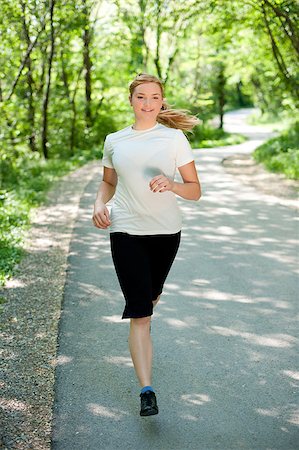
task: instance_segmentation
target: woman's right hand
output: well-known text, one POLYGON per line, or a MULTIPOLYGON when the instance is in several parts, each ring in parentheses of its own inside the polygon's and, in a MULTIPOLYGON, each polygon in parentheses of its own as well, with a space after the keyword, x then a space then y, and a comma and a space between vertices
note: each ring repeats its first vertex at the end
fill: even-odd
POLYGON ((111 224, 108 208, 103 203, 99 204, 96 203, 94 206, 94 210, 92 219, 93 223, 97 228, 104 229, 108 228, 111 224))

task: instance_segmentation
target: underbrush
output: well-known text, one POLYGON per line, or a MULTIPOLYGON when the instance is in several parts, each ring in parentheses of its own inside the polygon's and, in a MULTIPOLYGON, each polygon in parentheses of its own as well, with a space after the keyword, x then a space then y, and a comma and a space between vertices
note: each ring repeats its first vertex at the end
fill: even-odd
POLYGON ((23 245, 24 233, 30 224, 30 210, 44 203, 48 191, 61 177, 92 159, 92 155, 90 153, 68 160, 54 159, 46 161, 37 154, 32 155, 30 158, 20 155, 14 160, 2 159, 0 162, 1 178, 0 201, 0 286, 5 284, 6 280, 12 276, 23 254, 23 245))
POLYGON ((197 127, 194 131, 194 134, 190 134, 190 142, 193 148, 208 148, 224 146, 240 144, 246 140, 246 138, 239 134, 234 134, 228 133, 223 130, 218 128, 214 128, 210 126, 205 125, 197 127))
MULTIPOLYGON (((50 188, 64 175, 81 166, 90 160, 101 157, 99 146, 90 151, 81 152, 80 155, 67 160, 55 159, 44 160, 39 154, 28 154, 27 150, 20 153, 15 159, 3 158, 0 162, 1 185, 0 192, 0 286, 5 284, 6 280, 13 275, 23 253, 23 245, 24 233, 30 224, 30 211, 44 202, 50 188)), ((221 130, 210 127, 198 127, 198 130, 188 136, 193 148, 208 147, 237 144, 243 142, 245 138, 239 135, 232 135, 221 130)))
POLYGON ((264 164, 267 169, 274 172, 279 172, 285 174, 288 178, 299 180, 299 121, 290 126, 287 130, 283 131, 279 136, 271 139, 259 147, 254 151, 253 156, 256 161, 264 164))

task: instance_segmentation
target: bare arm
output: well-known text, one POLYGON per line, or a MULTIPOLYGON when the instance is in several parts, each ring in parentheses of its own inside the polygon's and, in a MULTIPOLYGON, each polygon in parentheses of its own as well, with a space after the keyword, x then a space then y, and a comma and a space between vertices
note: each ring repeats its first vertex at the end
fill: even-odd
POLYGON ((150 189, 154 192, 160 192, 171 191, 177 195, 188 200, 199 200, 201 196, 201 188, 196 169, 194 161, 193 161, 178 168, 184 183, 175 182, 171 180, 163 175, 159 175, 153 178, 150 183, 150 189))
POLYGON ((117 183, 117 175, 115 170, 110 168, 104 167, 103 179, 99 186, 94 206, 94 210, 92 219, 95 226, 102 229, 105 229, 111 225, 109 214, 106 204, 113 196, 115 192, 117 183))

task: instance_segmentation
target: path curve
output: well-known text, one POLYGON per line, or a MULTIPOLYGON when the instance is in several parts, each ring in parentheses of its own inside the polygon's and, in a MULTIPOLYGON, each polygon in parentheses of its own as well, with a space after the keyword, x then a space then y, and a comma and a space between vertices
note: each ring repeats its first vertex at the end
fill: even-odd
POLYGON ((278 134, 271 131, 271 128, 264 126, 252 126, 247 123, 247 117, 255 111, 255 109, 244 109, 230 112, 225 115, 224 128, 227 132, 240 133, 246 136, 250 140, 240 145, 229 147, 230 153, 224 157, 222 162, 226 170, 240 180, 243 184, 252 186, 261 192, 275 199, 279 204, 299 210, 299 181, 286 178, 283 174, 271 172, 264 168, 263 165, 256 162, 251 155, 254 149, 261 145, 264 141, 278 134))
POLYGON ((259 192, 225 171, 221 163, 224 157, 237 151, 249 152, 266 137, 259 133, 254 139, 235 147, 195 150, 196 162, 203 188, 203 197, 198 203, 179 200, 184 216, 184 223, 181 247, 168 279, 159 305, 153 317, 152 333, 155 351, 153 384, 157 391, 160 414, 150 418, 139 417, 139 390, 127 347, 128 321, 120 319, 123 307, 123 300, 115 274, 110 252, 108 231, 94 229, 90 218, 97 185, 97 178, 90 181, 82 198, 70 250, 62 313, 59 328, 59 344, 56 373, 54 417, 52 443, 53 450, 115 450, 119 448, 127 450, 153 449, 158 450, 241 450, 294 450, 298 441, 298 409, 295 397, 298 381, 297 357, 298 333, 295 317, 297 310, 296 297, 298 286, 298 250, 296 246, 297 229, 295 211, 282 205, 274 198, 259 192))

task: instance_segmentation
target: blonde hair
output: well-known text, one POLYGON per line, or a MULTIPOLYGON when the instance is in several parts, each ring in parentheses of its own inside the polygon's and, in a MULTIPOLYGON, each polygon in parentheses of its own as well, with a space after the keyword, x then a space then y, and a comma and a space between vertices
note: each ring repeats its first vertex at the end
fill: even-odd
MULTIPOLYGON (((197 125, 201 123, 201 122, 196 116, 188 114, 189 110, 183 109, 172 109, 169 104, 163 101, 161 111, 158 115, 156 121, 170 128, 182 129, 182 131, 191 131, 197 125)), ((135 88, 140 84, 152 82, 158 84, 160 87, 162 95, 162 98, 164 98, 164 89, 163 82, 156 76, 145 73, 139 73, 135 78, 129 85, 130 96, 132 97, 135 88)))

